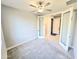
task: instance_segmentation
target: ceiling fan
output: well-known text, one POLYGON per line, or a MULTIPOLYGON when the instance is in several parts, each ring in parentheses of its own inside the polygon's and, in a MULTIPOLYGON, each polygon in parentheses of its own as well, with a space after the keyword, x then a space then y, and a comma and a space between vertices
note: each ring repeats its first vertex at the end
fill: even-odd
POLYGON ((42 13, 43 11, 47 11, 51 12, 53 10, 49 9, 47 9, 45 8, 51 4, 50 2, 45 3, 45 1, 39 1, 35 4, 37 5, 31 4, 29 5, 32 7, 37 9, 31 12, 35 12, 42 13))

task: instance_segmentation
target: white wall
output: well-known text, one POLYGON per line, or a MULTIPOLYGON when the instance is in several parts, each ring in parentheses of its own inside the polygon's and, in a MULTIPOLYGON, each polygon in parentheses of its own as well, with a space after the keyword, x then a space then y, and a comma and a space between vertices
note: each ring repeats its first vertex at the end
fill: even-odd
POLYGON ((73 14, 74 18, 72 18, 76 21, 74 23, 73 27, 74 25, 73 34, 73 41, 72 42, 74 43, 72 43, 74 50, 74 59, 77 59, 77 11, 74 11, 74 16, 73 14))
POLYGON ((1 28, 1 59, 7 59, 7 51, 5 43, 4 36, 1 28))
POLYGON ((1 8, 2 12, 1 10, 2 14, 1 12, 2 18, 1 17, 2 23, 1 21, 4 35, 4 40, 5 38, 7 48, 14 46, 18 44, 27 41, 25 42, 29 42, 29 41, 34 39, 37 38, 37 31, 36 33, 37 27, 37 23, 36 25, 37 21, 36 16, 28 12, 23 11, 13 8, 2 5, 1 7, 3 8, 1 8))
POLYGON ((77 25, 75 28, 74 39, 74 59, 77 59, 77 25))

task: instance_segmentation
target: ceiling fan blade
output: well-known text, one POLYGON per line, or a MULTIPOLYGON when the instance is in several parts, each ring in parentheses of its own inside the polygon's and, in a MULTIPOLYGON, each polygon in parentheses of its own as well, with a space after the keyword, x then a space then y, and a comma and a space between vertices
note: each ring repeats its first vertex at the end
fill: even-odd
POLYGON ((36 12, 36 10, 32 11, 30 12, 36 12))
POLYGON ((51 12, 53 10, 49 9, 44 9, 47 11, 51 12))
POLYGON ((51 4, 50 3, 49 1, 48 3, 46 3, 45 7, 51 4))
POLYGON ((31 7, 35 7, 36 9, 36 6, 31 4, 30 5, 31 7))

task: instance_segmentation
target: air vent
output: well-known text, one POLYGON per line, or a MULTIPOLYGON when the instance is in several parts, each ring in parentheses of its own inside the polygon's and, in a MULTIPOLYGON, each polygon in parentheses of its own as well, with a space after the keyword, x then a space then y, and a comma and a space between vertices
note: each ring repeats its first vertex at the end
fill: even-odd
POLYGON ((73 3, 77 2, 77 0, 67 0, 66 4, 69 5, 73 3))

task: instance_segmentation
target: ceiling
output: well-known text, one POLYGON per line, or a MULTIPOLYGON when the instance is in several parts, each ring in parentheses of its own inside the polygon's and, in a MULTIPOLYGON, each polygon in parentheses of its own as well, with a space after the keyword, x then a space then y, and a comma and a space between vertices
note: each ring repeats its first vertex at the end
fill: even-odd
MULTIPOLYGON (((32 13, 37 14, 37 13, 31 11, 34 11, 36 9, 28 5, 32 4, 30 3, 34 4, 38 1, 40 0, 3 0, 0 2, 4 5, 9 6, 11 7, 20 9, 25 11, 32 12, 32 13)), ((64 9, 67 7, 66 0, 44 0, 50 2, 52 4, 50 5, 47 7, 45 8, 50 9, 53 11, 51 12, 56 12, 64 9)), ((44 12, 41 14, 46 14, 51 13, 49 12, 44 12)))

